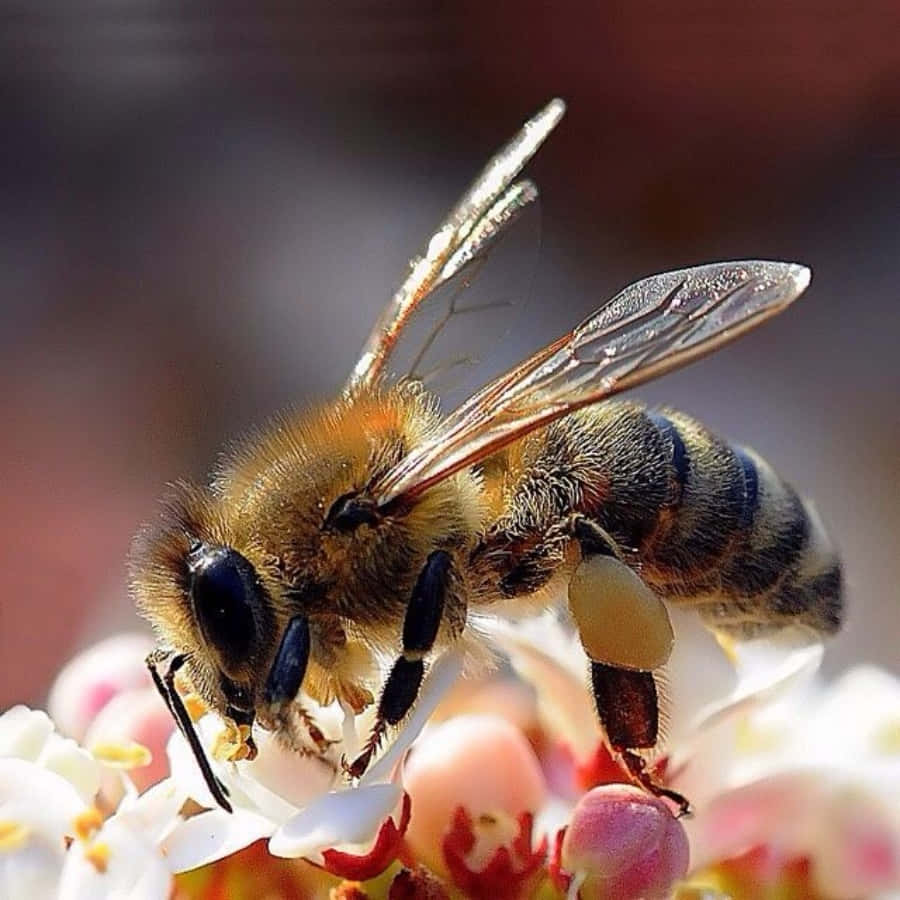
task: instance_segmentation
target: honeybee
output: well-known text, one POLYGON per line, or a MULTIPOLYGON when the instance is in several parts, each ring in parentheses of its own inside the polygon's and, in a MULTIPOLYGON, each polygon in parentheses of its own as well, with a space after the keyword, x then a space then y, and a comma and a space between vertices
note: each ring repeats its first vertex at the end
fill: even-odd
POLYGON ((373 731, 348 773, 362 775, 391 727, 403 721, 416 699, 428 662, 443 649, 466 638, 471 614, 544 604, 561 590, 590 661, 590 683, 605 738, 638 784, 687 808, 685 798, 657 783, 645 763, 659 739, 658 674, 673 642, 665 604, 690 605, 714 632, 737 639, 754 638, 793 625, 820 637, 837 631, 842 617, 841 566, 813 510, 753 451, 733 447, 686 415, 608 398, 705 354, 781 311, 807 288, 811 272, 799 264, 759 261, 716 263, 653 276, 627 287, 590 317, 442 416, 436 398, 413 378, 389 379, 389 363, 411 317, 444 284, 485 256, 506 228, 537 196, 532 182, 514 179, 563 115, 563 102, 554 99, 493 158, 435 232, 380 318, 343 392, 330 403, 280 419, 224 456, 206 486, 176 484, 160 522, 138 536, 131 562, 137 606, 153 625, 161 646, 147 659, 156 684, 190 744, 216 802, 230 810, 225 789, 214 776, 175 682, 177 672, 212 709, 247 734, 254 722, 293 741, 298 730, 322 738, 297 699, 301 691, 324 705, 336 699, 358 712, 378 701, 373 731), (378 659, 395 659, 378 691, 378 659))

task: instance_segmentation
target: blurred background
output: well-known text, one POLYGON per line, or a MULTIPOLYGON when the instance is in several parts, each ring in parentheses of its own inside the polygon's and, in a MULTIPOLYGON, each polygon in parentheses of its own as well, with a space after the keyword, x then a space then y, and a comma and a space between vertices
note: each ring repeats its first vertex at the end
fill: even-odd
POLYGON ((576 5, 517 2, 226 2, 191 6, 153 0, 59 4, 5 0, 0 7, 0 101, 4 130, 0 159, 0 572, 0 704, 42 701, 55 669, 80 646, 110 631, 137 625, 125 588, 125 560, 134 530, 155 516, 164 482, 203 475, 222 443, 279 409, 338 391, 376 316, 412 256, 482 163, 529 115, 555 94, 568 100, 569 114, 529 170, 542 190, 540 240, 506 264, 513 285, 527 268, 532 301, 515 334, 497 350, 497 365, 509 363, 567 329, 627 283, 651 272, 719 259, 760 257, 806 261, 816 273, 808 295, 786 314, 722 352, 641 391, 642 398, 683 408, 735 441, 752 444, 816 502, 847 562, 849 622, 826 659, 832 673, 857 660, 876 660, 900 672, 900 361, 900 8, 894 1, 730 4, 652 0, 576 5))

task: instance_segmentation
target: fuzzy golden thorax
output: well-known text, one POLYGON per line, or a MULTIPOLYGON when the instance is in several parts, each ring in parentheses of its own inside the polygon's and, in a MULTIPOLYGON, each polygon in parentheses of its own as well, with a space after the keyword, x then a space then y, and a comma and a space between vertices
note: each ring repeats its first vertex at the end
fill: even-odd
MULTIPOLYGON (((292 617, 301 613, 310 619, 311 655, 304 689, 321 702, 340 696, 358 709, 371 699, 376 658, 399 651, 403 616, 418 575, 429 553, 440 547, 462 558, 475 541, 484 517, 479 481, 466 471, 433 486, 408 505, 379 512, 378 521, 348 530, 329 529, 325 523, 336 500, 350 493, 364 493, 374 479, 430 434, 440 418, 434 399, 416 385, 408 383, 344 396, 333 404, 278 419, 225 454, 206 488, 180 482, 167 499, 161 522, 138 536, 132 558, 132 583, 137 605, 156 630, 162 647, 188 656, 187 671, 192 685, 214 708, 226 709, 235 691, 259 713, 264 684, 284 630, 292 617), (240 659, 226 658, 201 632, 191 594, 191 555, 198 547, 236 550, 252 567, 260 602, 252 617, 256 636, 240 659)), ((446 629, 460 628, 465 619, 465 587, 461 586, 455 609, 448 605, 446 629)))

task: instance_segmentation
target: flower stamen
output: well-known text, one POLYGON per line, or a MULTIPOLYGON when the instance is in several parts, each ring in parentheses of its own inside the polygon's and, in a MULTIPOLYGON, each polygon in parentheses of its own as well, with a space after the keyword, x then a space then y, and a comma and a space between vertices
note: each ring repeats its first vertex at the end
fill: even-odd
POLYGON ((85 848, 84 853, 85 859, 93 865, 97 872, 102 874, 107 871, 110 855, 110 848, 106 843, 100 842, 96 842, 85 848))
POLYGON ((78 840, 85 843, 99 830, 103 823, 104 819, 100 810, 95 807, 89 807, 79 814, 75 819, 73 825, 75 835, 78 840))
POLYGON ((0 852, 11 852, 19 849, 27 843, 31 830, 28 826, 22 823, 8 820, 0 820, 0 852))
POLYGON ((135 742, 98 742, 91 747, 91 752, 95 759, 104 764, 113 768, 128 770, 134 769, 149 765, 153 759, 151 751, 142 744, 135 742))

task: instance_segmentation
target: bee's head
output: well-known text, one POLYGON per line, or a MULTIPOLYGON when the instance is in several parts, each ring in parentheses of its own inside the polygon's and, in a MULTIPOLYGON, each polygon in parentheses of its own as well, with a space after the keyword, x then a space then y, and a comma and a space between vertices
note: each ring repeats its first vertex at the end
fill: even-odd
POLYGON ((223 808, 228 809, 227 793, 212 771, 179 690, 184 690, 184 683, 175 684, 179 670, 209 707, 238 725, 252 725, 257 717, 271 722, 271 711, 295 696, 304 678, 309 652, 309 628, 305 617, 295 616, 289 621, 278 610, 283 597, 271 568, 250 543, 239 550, 230 544, 220 522, 210 515, 205 493, 183 485, 169 500, 161 525, 142 533, 135 544, 131 560, 133 589, 139 609, 152 623, 162 646, 147 658, 154 681, 190 745, 213 796, 223 808))

